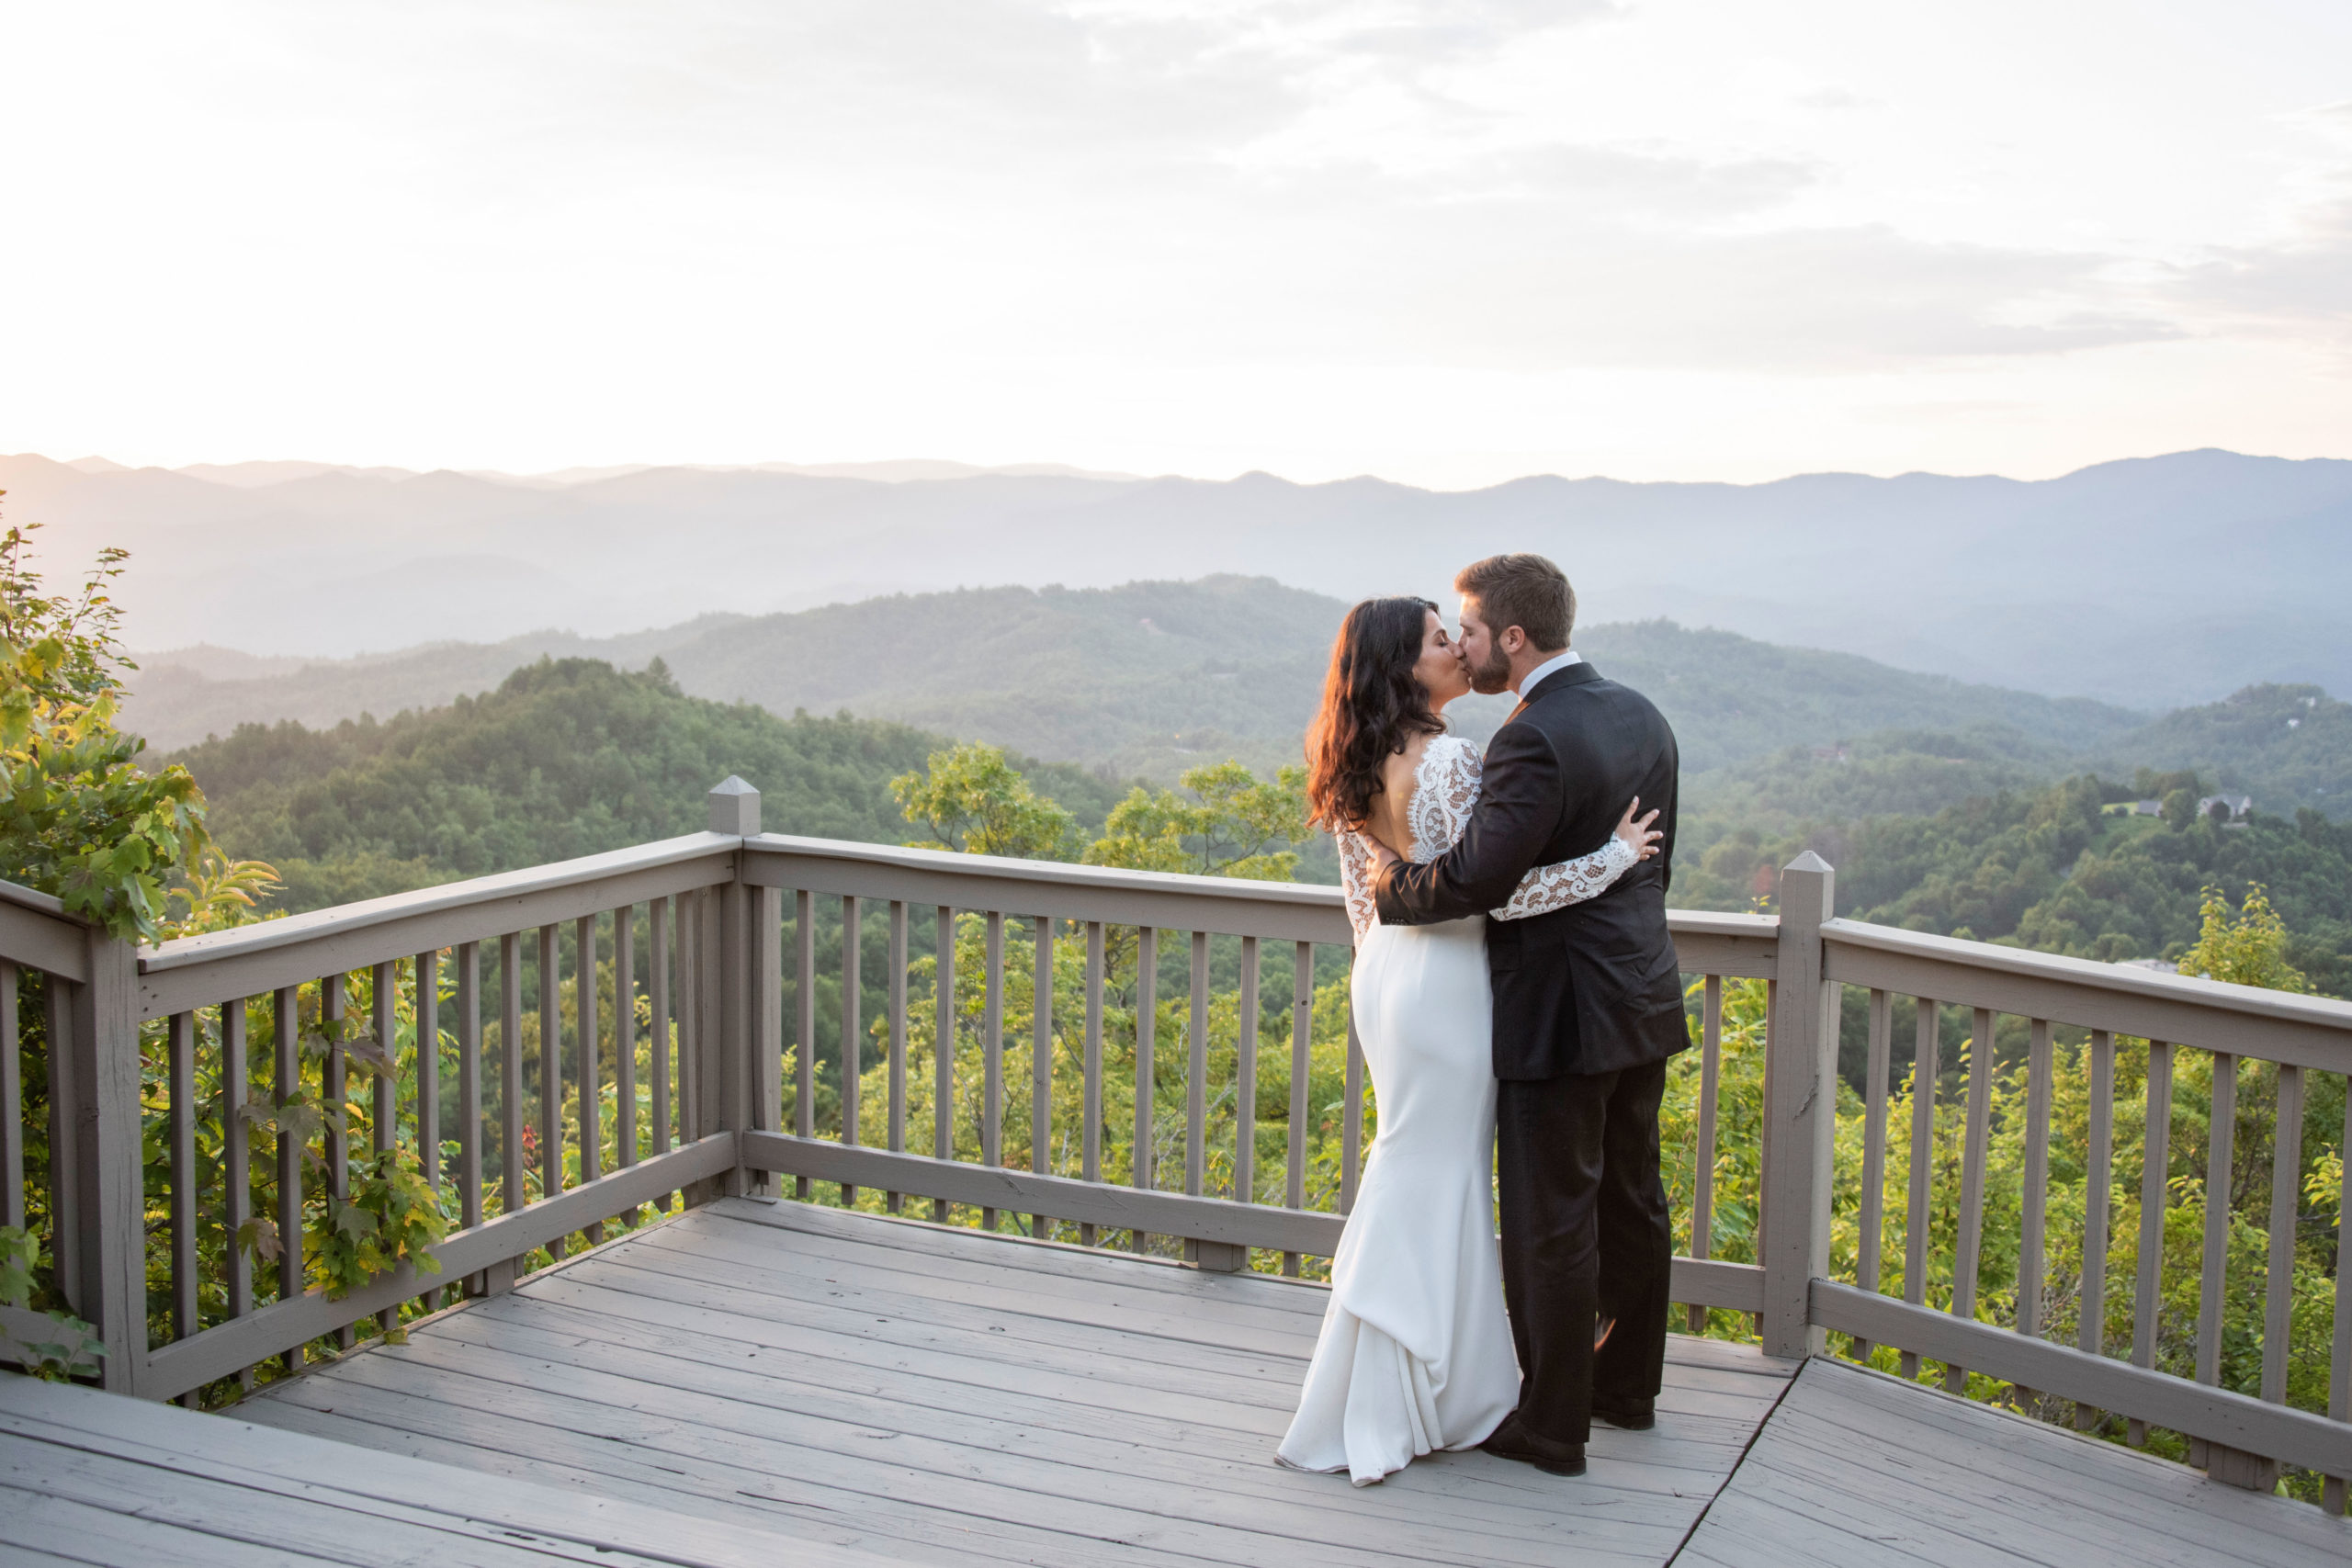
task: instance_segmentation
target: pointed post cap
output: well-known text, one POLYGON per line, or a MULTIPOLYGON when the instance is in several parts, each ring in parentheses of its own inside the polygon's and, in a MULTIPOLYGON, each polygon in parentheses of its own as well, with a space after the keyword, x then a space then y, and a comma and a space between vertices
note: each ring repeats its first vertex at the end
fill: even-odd
POLYGON ((708 793, 709 828, 712 832, 742 837, 757 836, 761 831, 761 797, 758 790, 738 775, 730 775, 708 793))
POLYGON ((1776 903, 1782 919, 1795 919, 1813 926, 1834 916, 1834 868, 1815 852, 1808 849, 1801 852, 1781 869, 1776 903))

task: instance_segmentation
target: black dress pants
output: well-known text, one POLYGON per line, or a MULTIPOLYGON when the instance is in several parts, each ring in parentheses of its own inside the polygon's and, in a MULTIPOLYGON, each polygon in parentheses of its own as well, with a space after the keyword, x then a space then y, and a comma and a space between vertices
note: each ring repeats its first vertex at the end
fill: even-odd
POLYGON ((1659 1168, 1658 1115, 1667 1066, 1661 1062, 1611 1073, 1498 1084, 1498 1116, 1502 1262, 1508 1308, 1522 1378, 1518 1415, 1529 1430, 1559 1442, 1581 1444, 1589 1439, 1593 1398, 1622 1404, 1656 1397, 1661 1386, 1671 1260, 1670 1214, 1659 1168), (1596 1354, 1592 1343, 1597 1317, 1617 1320, 1607 1346, 1596 1354))

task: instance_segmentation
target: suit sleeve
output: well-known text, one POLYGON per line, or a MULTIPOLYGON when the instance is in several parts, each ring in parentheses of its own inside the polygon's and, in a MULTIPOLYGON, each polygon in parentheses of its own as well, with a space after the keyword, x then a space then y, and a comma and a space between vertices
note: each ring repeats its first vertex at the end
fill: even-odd
POLYGON ((1430 924, 1483 913, 1507 904, 1557 829, 1564 795, 1559 763, 1549 742, 1532 725, 1507 725, 1488 745, 1480 795, 1461 840, 1444 854, 1425 864, 1393 863, 1380 875, 1374 890, 1381 923, 1391 925, 1430 924))

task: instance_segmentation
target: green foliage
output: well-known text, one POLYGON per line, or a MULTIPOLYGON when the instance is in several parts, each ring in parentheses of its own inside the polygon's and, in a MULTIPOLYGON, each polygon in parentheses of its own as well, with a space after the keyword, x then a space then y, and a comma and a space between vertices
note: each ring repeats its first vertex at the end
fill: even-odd
POLYGON ((1069 860, 1079 830, 1076 817, 1052 800, 1038 796, 1000 748, 973 741, 930 754, 924 773, 907 773, 890 780, 890 792, 910 822, 927 829, 935 843, 961 852, 1043 860, 1069 860))
POLYGON ((29 558, 33 526, 0 535, 0 871, 10 879, 58 897, 70 912, 88 918, 119 937, 157 938, 165 919, 167 880, 209 847, 202 797, 187 770, 174 765, 150 774, 135 762, 144 742, 115 728, 121 686, 118 671, 130 668, 118 639, 119 610, 105 590, 122 570, 123 550, 105 549, 76 593, 50 595, 29 558))
POLYGON ((2217 781, 2222 788, 2249 793, 2260 807, 2284 817, 2306 807, 2340 820, 2352 815, 2352 705, 2333 699, 2317 685, 2262 684, 2244 688, 2222 702, 2175 710, 2143 728, 2091 750, 2102 770, 2119 773, 2138 766, 2185 771, 2217 781))
MULTIPOLYGON (((705 792, 730 773, 750 779, 763 791, 763 821, 772 830, 891 844, 907 833, 889 784, 951 743, 901 725, 800 714, 785 720, 752 706, 686 697, 658 675, 624 673, 596 660, 544 661, 515 671, 498 690, 437 709, 312 730, 298 725, 250 726, 178 754, 204 788, 220 841, 281 867, 287 888, 279 907, 302 909, 625 847, 698 830, 706 824, 705 792)), ((1072 810, 1083 831, 1097 826, 1125 786, 1080 769, 1012 761, 1072 810)))
POLYGON ((1191 798, 1173 791, 1150 792, 1139 786, 1108 816, 1104 834, 1085 854, 1088 864, 1272 881, 1292 881, 1299 859, 1295 847, 1310 838, 1303 767, 1284 767, 1270 781, 1261 781, 1236 760, 1187 771, 1179 783, 1191 798))
POLYGON ((327 1193, 310 1221, 308 1237, 311 1282, 335 1301, 408 1263, 420 1274, 439 1274, 441 1266, 430 1250, 446 1237, 456 1220, 434 1189, 424 1182, 413 1154, 396 1145, 354 1160, 348 1171, 348 1197, 327 1193))
MULTIPOLYGON (((63 1381, 96 1375, 107 1349, 90 1324, 53 1308, 44 1314, 50 1325, 50 1338, 20 1341, 0 1329, 0 1356, 19 1363, 28 1373, 48 1381, 63 1381)), ((0 1307, 27 1310, 47 1263, 37 1237, 24 1226, 0 1226, 0 1307)))
POLYGON ((1804 848, 1815 849, 1837 868, 1839 912, 1850 918, 2102 960, 2182 956, 2198 941, 2215 893, 2235 898, 2256 886, 2287 928, 2278 951, 2324 992, 2352 995, 2352 830, 2306 808, 2291 821, 2256 812, 2247 822, 2222 824, 2194 810, 2201 790, 2196 776, 2143 773, 2128 786, 2081 774, 2038 789, 1996 791, 1925 816, 1892 816, 1762 829, 1708 818, 1679 846, 1674 897, 1678 905, 1737 908, 1771 892, 1777 868, 1804 848), (2159 789, 2178 807, 2160 820, 2108 809, 2159 789))
POLYGON ((2301 993, 2312 989, 2307 977, 2287 959, 2290 938, 2284 922, 2271 908, 2265 889, 2257 884, 2249 886, 2241 909, 2234 911, 2219 887, 2205 888, 2200 906, 2200 931, 2197 942, 2178 959, 2177 972, 2236 984, 2301 993))

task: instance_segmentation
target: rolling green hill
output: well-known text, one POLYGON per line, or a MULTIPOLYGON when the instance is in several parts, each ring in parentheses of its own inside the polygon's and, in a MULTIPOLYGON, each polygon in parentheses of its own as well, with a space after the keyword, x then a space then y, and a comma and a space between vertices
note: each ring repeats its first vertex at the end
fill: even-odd
MULTIPOLYGON (((704 793, 731 773, 762 787, 763 824, 772 831, 894 843, 911 838, 887 785, 949 741, 904 725, 842 716, 779 718, 754 707, 688 697, 655 675, 618 672, 598 660, 545 661, 513 672, 495 691, 435 710, 314 730, 297 725, 253 726, 178 753, 207 792, 215 832, 232 854, 271 860, 288 880, 280 907, 300 909, 608 850, 699 829, 705 822, 704 793)), ((1094 830, 1127 786, 1076 767, 1023 763, 1032 779, 1094 830)))
MULTIPOLYGON (((1194 763, 1236 756, 1261 769, 1296 759, 1345 604, 1261 578, 1229 576, 1098 590, 1001 588, 874 599, 788 615, 713 619, 602 642, 556 633, 492 647, 445 646, 237 679, 219 654, 145 655, 126 721, 164 750, 248 723, 296 718, 316 729, 347 718, 439 705, 488 687, 542 651, 642 668, 657 655, 686 694, 785 713, 841 711, 999 744, 1028 755, 1167 780, 1194 763)), ((1577 644, 1606 671, 1653 695, 1674 724, 1693 773, 1891 728, 1953 730, 1981 725, 2008 725, 2028 739, 2075 749, 2126 734, 2145 716, 2092 702, 2054 699, 1892 669, 1856 656, 1783 647, 1654 621, 1582 628, 1577 644)), ((1455 709, 1463 731, 1481 739, 1509 707, 1505 698, 1468 699, 1455 709)))

